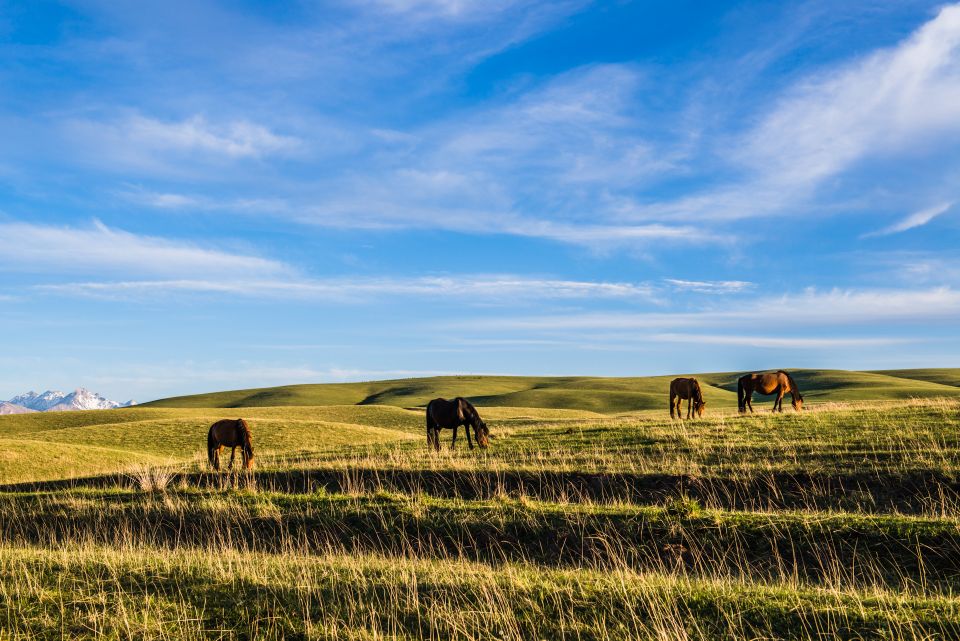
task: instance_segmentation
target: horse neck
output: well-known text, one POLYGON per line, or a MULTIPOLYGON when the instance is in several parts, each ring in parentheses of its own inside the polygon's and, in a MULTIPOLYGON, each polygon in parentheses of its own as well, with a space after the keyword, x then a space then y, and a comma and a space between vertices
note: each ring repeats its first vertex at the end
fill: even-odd
POLYGON ((240 419, 237 424, 237 430, 244 446, 248 448, 251 444, 251 436, 249 428, 244 419, 240 419))
POLYGON ((475 410, 469 402, 462 398, 458 399, 460 405, 460 409, 466 423, 473 425, 475 424, 477 414, 475 410))
POLYGON ((782 373, 786 379, 788 384, 787 387, 790 394, 795 397, 799 392, 799 391, 791 375, 786 372, 781 370, 780 373, 782 373))

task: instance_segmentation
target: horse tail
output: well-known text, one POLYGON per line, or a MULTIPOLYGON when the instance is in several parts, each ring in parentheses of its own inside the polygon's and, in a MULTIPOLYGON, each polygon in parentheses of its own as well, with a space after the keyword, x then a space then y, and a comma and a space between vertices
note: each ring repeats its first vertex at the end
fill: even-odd
POLYGON ((744 381, 745 377, 740 377, 738 380, 738 408, 741 413, 746 412, 746 396, 745 383, 744 381))
POLYGON ((214 433, 214 426, 211 426, 208 432, 207 446, 208 448, 208 459, 210 466, 216 468, 216 453, 218 445, 214 433))
POLYGON ((428 431, 434 428, 435 424, 432 414, 432 408, 434 404, 434 401, 430 401, 426 408, 426 427, 428 431))
POLYGON ((432 415, 432 408, 434 404, 433 400, 428 403, 426 410, 426 431, 428 443, 428 448, 435 445, 435 441, 439 442, 439 439, 437 427, 432 415))

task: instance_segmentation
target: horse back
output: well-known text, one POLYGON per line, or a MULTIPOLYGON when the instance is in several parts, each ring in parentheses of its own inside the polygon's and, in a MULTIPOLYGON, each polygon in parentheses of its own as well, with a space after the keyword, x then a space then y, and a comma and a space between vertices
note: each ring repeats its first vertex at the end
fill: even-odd
POLYGON ((243 441, 243 431, 239 420, 233 419, 223 419, 211 425, 208 435, 208 440, 226 446, 241 445, 243 441))
POLYGON ((437 398, 432 400, 428 403, 427 410, 428 415, 439 428, 448 428, 459 423, 459 404, 457 400, 452 401, 442 398, 437 398))
POLYGON ((788 380, 782 372, 775 372, 755 375, 755 386, 757 391, 763 394, 772 394, 782 386, 789 390, 788 380))
POLYGON ((691 398, 695 391, 699 389, 699 384, 695 378, 677 378, 671 381, 670 390, 671 396, 679 396, 685 400, 691 398))

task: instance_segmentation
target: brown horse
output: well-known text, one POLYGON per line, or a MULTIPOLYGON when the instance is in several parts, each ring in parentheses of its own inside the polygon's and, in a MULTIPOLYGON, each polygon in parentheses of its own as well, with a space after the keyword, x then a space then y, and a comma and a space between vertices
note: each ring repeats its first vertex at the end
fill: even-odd
POLYGON ((493 438, 487 426, 471 403, 462 397, 458 397, 452 400, 448 400, 441 398, 434 399, 429 402, 426 409, 426 426, 428 446, 432 445, 436 451, 440 451, 439 430, 446 428, 453 428, 453 434, 451 448, 455 447, 458 427, 464 425, 469 447, 473 448, 470 432, 471 426, 474 431, 478 445, 483 448, 488 447, 488 439, 493 438))
POLYGON ((231 448, 231 456, 228 469, 232 469, 237 447, 241 447, 244 469, 250 469, 254 457, 251 432, 249 427, 245 420, 241 418, 235 420, 227 419, 216 422, 209 429, 207 442, 209 463, 216 470, 220 470, 220 449, 225 446, 231 448))
POLYGON ((782 370, 772 373, 758 374, 754 373, 742 376, 738 381, 738 404, 740 413, 745 413, 748 409, 753 413, 752 402, 752 394, 756 392, 765 395, 777 394, 772 411, 782 412, 782 401, 785 393, 789 392, 792 397, 792 406, 798 412, 802 410, 803 398, 791 376, 782 370))
POLYGON ((691 419, 691 407, 696 416, 702 417, 706 403, 703 398, 702 392, 698 381, 694 378, 675 378, 670 385, 670 415, 672 419, 676 410, 676 418, 682 418, 682 412, 681 408, 683 399, 688 401, 688 406, 687 419, 691 419))

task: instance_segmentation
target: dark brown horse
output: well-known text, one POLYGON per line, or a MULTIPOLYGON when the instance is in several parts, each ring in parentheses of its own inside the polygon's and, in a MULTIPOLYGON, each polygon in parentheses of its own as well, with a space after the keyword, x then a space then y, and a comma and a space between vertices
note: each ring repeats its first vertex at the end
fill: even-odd
POLYGON ((245 420, 241 418, 235 420, 227 419, 216 422, 209 429, 207 442, 209 463, 216 470, 220 470, 220 449, 225 446, 231 448, 231 456, 228 469, 232 469, 237 447, 241 447, 244 469, 250 469, 254 457, 251 432, 249 427, 245 420))
POLYGON ((488 447, 488 439, 493 438, 487 426, 471 403, 462 397, 458 397, 452 400, 448 400, 441 398, 434 399, 428 403, 426 410, 426 425, 428 446, 432 445, 436 451, 440 451, 439 430, 452 427, 453 433, 451 448, 455 447, 458 427, 464 425, 469 447, 473 448, 470 432, 472 426, 476 437, 477 444, 483 448, 488 447))
POLYGON ((740 413, 745 413, 748 409, 753 413, 752 402, 752 394, 756 392, 765 395, 777 394, 772 411, 782 412, 782 401, 785 393, 789 392, 792 397, 792 406, 798 412, 802 410, 803 398, 791 376, 782 370, 772 373, 758 374, 754 373, 742 376, 738 381, 738 404, 740 413))
POLYGON ((682 418, 682 400, 688 400, 688 406, 687 419, 691 419, 691 409, 697 416, 702 417, 706 403, 703 398, 702 391, 696 378, 675 378, 670 385, 670 415, 672 419, 676 410, 676 418, 682 418))

